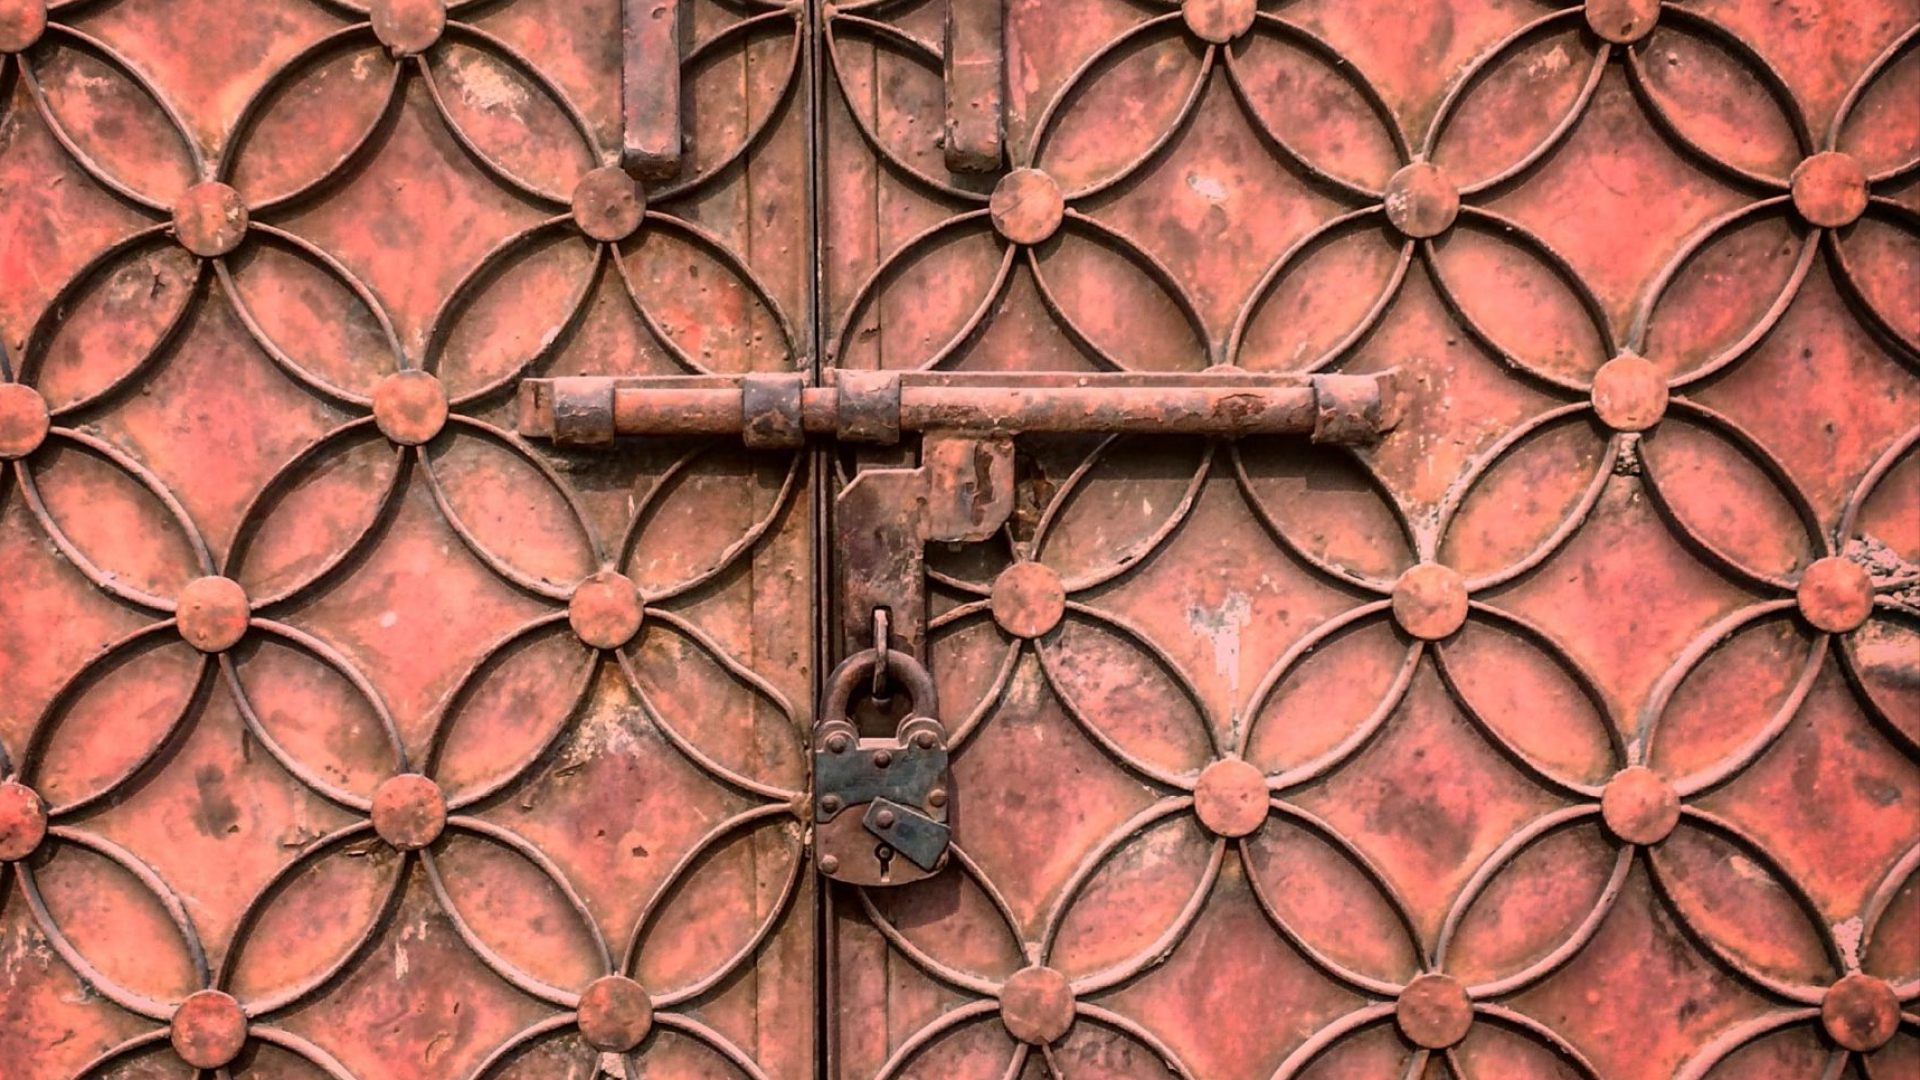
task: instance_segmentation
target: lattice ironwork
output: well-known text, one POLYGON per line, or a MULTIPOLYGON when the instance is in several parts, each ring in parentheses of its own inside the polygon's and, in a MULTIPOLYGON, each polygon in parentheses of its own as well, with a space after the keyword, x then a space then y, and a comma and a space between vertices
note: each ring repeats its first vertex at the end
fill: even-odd
POLYGON ((5 70, 5 337, 16 347, 0 386, 0 611, 0 823, 6 968, 0 1051, 8 1076, 433 1077, 712 1074, 794 1078, 812 1070, 812 886, 804 851, 811 555, 804 456, 745 457, 690 441, 608 463, 547 454, 512 433, 512 391, 523 374, 809 369, 804 9, 752 2, 687 4, 682 72, 693 128, 679 176, 641 187, 620 169, 621 4, 485 3, 9 3, 0 4, 5 70))
POLYGON ((1920 65, 1911 6, 1838 3, 1798 12, 1746 3, 1372 4, 1190 0, 1176 3, 1009 4, 1005 174, 949 174, 938 141, 941 4, 839 4, 825 19, 829 362, 852 367, 1373 371, 1399 366, 1415 384, 1408 419, 1378 447, 1339 461, 1274 445, 1061 440, 1029 447, 1024 512, 994 553, 955 553, 928 576, 946 595, 931 654, 954 743, 956 877, 838 896, 839 1077, 1508 1077, 1895 1076, 1920 1066, 1920 697, 1916 697, 1920 311, 1915 302, 1920 134, 1906 113, 1920 65))
POLYGON ((636 186, 621 173, 621 3, 562 0, 0 0, 0 794, 0 1059, 27 1077, 810 1076, 815 957, 804 829, 816 587, 806 458, 697 443, 561 454, 512 434, 511 395, 522 376, 785 370, 843 368, 1403 370, 1416 388, 1402 429, 1361 453, 1244 442, 1024 440, 1020 504, 1004 543, 936 555, 933 665, 954 737, 954 869, 906 890, 838 892, 826 974, 836 1077, 1894 1077, 1920 1069, 1920 125, 1920 14, 1905 2, 1201 0, 1008 3, 1003 172, 957 174, 992 138, 944 147, 942 3, 684 2, 685 147, 677 177, 636 186))

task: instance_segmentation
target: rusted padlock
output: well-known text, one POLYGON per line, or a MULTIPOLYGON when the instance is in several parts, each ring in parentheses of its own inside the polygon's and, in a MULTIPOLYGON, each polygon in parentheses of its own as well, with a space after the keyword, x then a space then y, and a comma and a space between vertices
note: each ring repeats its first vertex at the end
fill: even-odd
POLYGON ((868 650, 845 659, 831 675, 814 735, 814 851, 819 872, 833 879, 866 886, 898 885, 925 879, 940 871, 947 859, 952 791, 945 729, 936 718, 937 700, 932 678, 925 667, 907 653, 868 650), (908 695, 911 705, 892 738, 862 738, 848 715, 855 690, 868 683, 881 662, 897 687, 908 695))

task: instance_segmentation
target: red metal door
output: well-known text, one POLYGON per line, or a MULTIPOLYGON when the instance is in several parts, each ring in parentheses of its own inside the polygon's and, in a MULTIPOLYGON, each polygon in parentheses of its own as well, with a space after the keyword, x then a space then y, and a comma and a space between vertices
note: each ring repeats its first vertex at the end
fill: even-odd
POLYGON ((28 1080, 80 1077, 387 1078, 806 1077, 813 1067, 814 895, 800 818, 812 689, 810 497, 804 459, 707 442, 651 443, 622 454, 559 454, 515 435, 513 389, 524 374, 806 370, 811 362, 806 13, 776 4, 690 2, 629 57, 621 19, 671 5, 569 0, 165 0, 105 3, 0 1, 0 331, 10 356, 0 377, 0 883, 0 1075, 28 1080), (688 125, 677 174, 638 186, 618 168, 623 154, 658 175, 659 117, 645 102, 680 95, 688 125), (623 125, 623 87, 643 111, 623 125))
POLYGON ((1920 54, 1913 2, 1381 0, 880 0, 834 5, 749 0, 0 0, 0 1064, 21 1077, 950 1077, 1895 1078, 1920 1069, 1920 54), (1393 435, 1358 452, 1270 439, 1021 437, 1011 523, 999 538, 929 551, 930 661, 953 754, 948 867, 913 886, 817 890, 807 857, 816 664, 863 644, 836 596, 827 493, 895 453, 744 450, 735 439, 638 439, 574 450, 531 438, 514 400, 528 377, 882 369, 1191 372, 1218 365, 1283 372, 1402 372, 1408 412, 1393 435))
POLYGON ((902 889, 834 889, 830 979, 835 1078, 1437 1078, 1900 1077, 1920 1073, 1920 451, 1920 64, 1914 4, 1493 0, 1122 3, 1013 0, 1005 6, 1004 170, 987 138, 994 38, 941 4, 842 4, 824 14, 825 363, 854 368, 1374 371, 1397 367, 1411 379, 1407 419, 1376 448, 1354 453, 1266 441, 1026 439, 1015 521, 1002 541, 934 557, 931 662, 954 745, 953 867, 902 889))

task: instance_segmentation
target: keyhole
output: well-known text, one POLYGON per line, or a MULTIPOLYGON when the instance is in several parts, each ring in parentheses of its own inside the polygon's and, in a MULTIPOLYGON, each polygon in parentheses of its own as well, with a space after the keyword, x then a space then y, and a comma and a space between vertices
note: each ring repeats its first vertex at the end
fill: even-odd
POLYGON ((891 863, 895 855, 895 851, 889 844, 881 843, 876 846, 874 854, 880 865, 880 880, 882 884, 889 883, 891 879, 891 863))

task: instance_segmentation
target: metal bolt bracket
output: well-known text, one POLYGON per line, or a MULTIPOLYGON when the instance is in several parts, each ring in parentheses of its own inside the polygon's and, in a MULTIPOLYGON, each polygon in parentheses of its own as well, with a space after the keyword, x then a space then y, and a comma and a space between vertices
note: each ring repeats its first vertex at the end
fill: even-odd
POLYGON ((1194 373, 1092 373, 827 371, 824 386, 809 386, 800 373, 549 378, 524 380, 520 385, 518 432, 567 447, 605 446, 621 435, 737 436, 754 448, 798 448, 809 435, 876 445, 896 445, 904 433, 946 433, 983 437, 1043 433, 1116 434, 1178 434, 1231 438, 1261 435, 1305 435, 1320 443, 1371 443, 1398 425, 1404 398, 1396 371, 1365 375, 1268 373, 1220 367, 1194 373))
POLYGON ((1234 438, 1262 435, 1304 435, 1319 443, 1357 444, 1375 441, 1399 423, 1404 397, 1396 371, 1365 375, 1269 373, 1218 367, 1195 373, 1084 373, 827 371, 825 386, 809 386, 801 373, 702 376, 579 377, 523 380, 520 390, 519 434, 569 447, 605 447, 621 435, 737 436, 751 448, 795 449, 811 435, 848 443, 894 445, 908 432, 922 435, 918 466, 863 469, 839 494, 833 509, 843 654, 872 643, 923 656, 927 623, 923 555, 927 542, 983 542, 1005 526, 1016 498, 1012 438, 1028 433, 1165 434, 1234 438), (872 614, 881 610, 890 616, 887 642, 870 639, 872 614))

